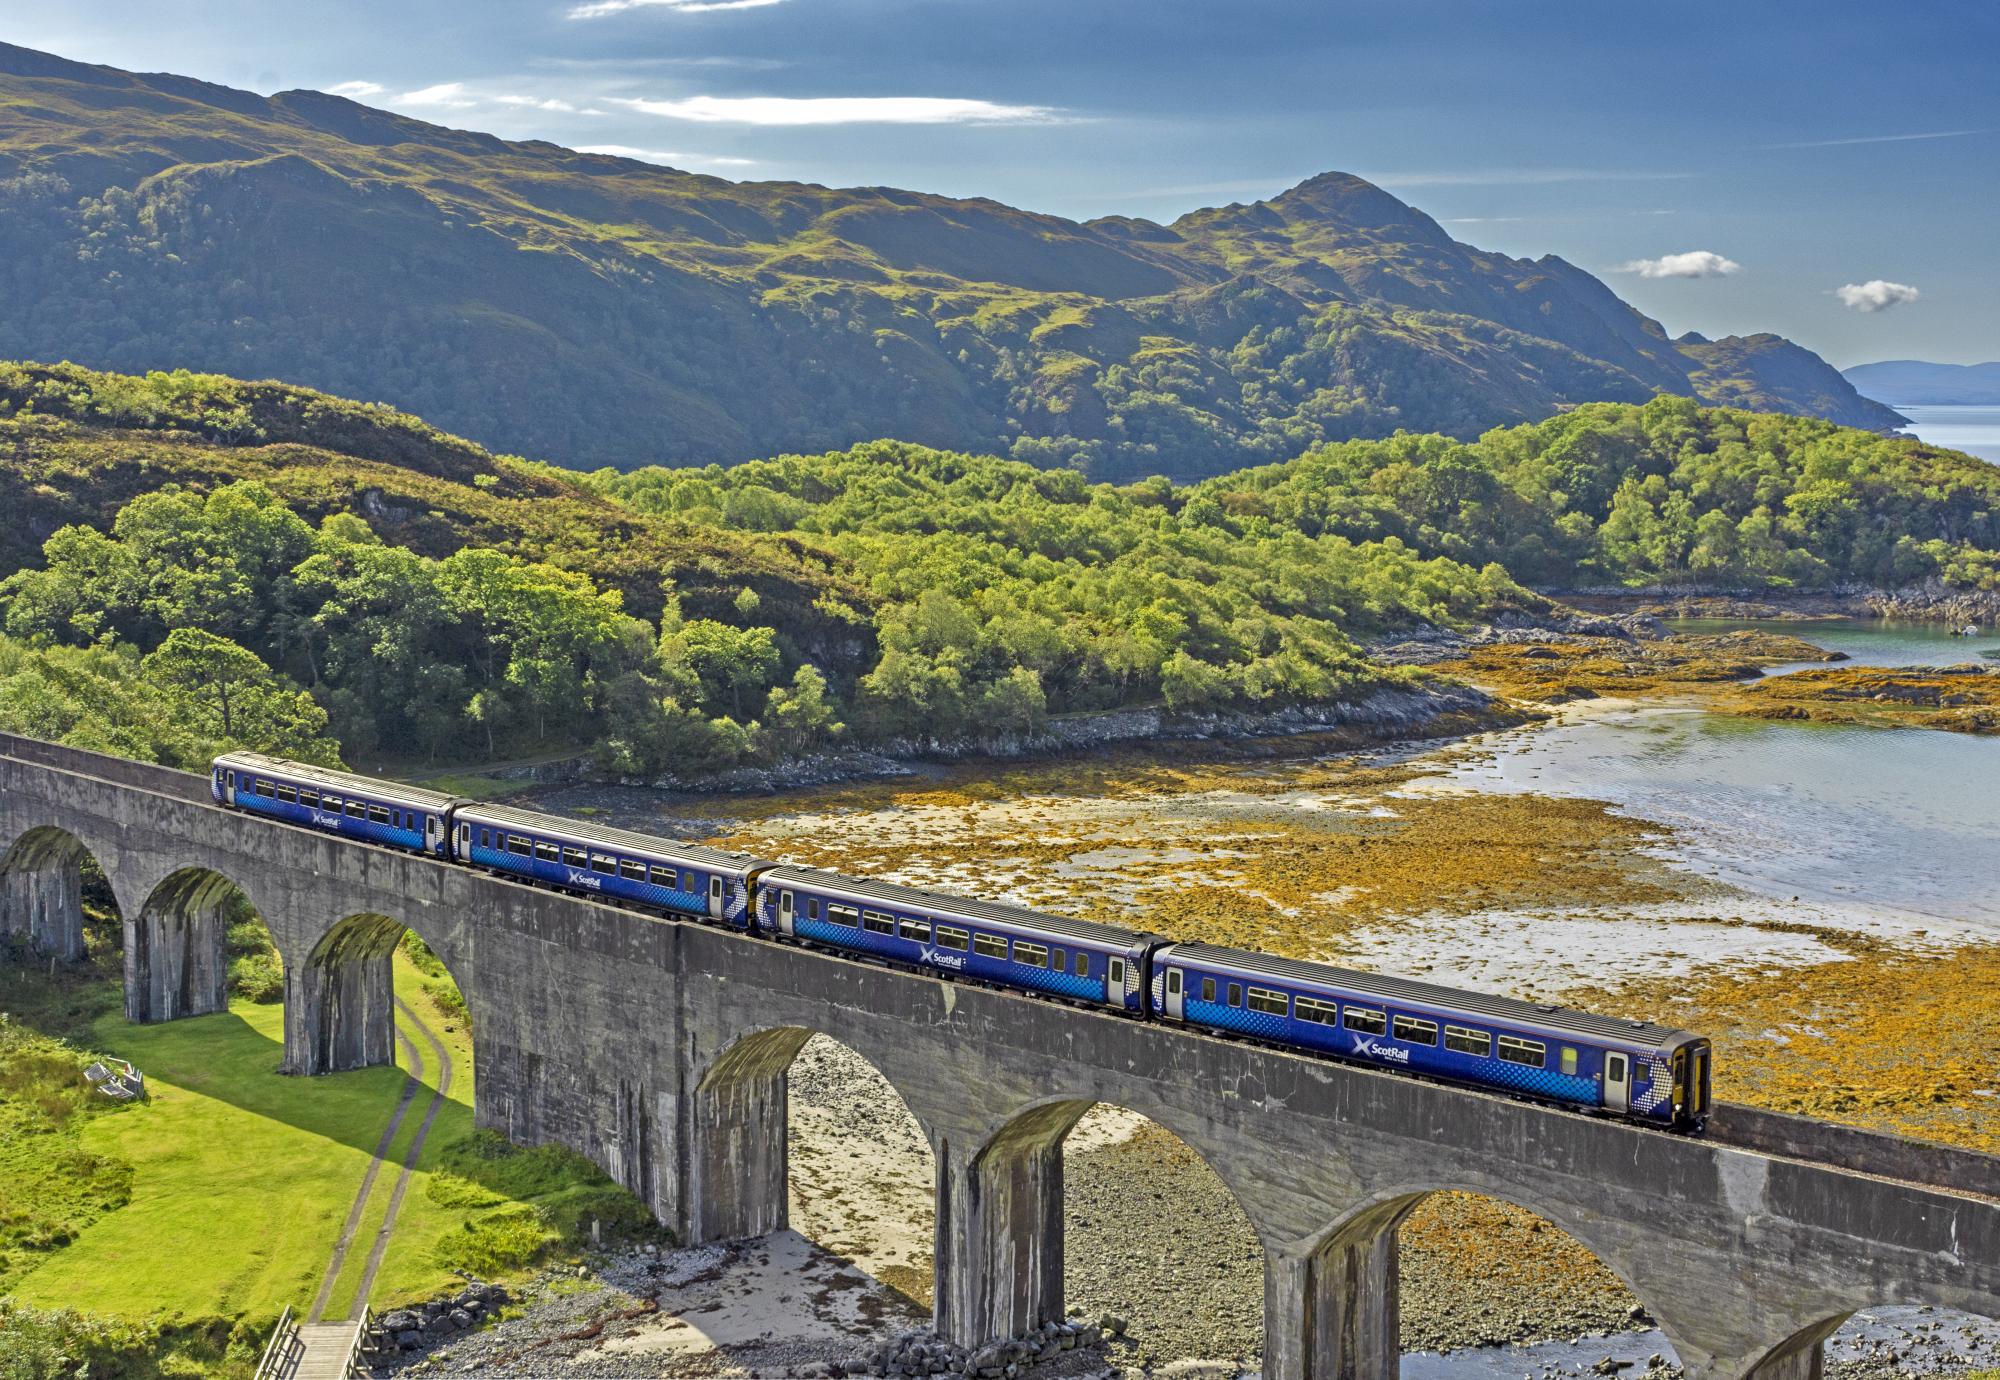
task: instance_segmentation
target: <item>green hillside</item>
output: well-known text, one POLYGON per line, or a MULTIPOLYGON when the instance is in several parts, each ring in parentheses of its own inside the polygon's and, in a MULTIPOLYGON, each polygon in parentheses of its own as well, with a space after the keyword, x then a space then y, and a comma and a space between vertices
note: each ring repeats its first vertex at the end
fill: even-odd
POLYGON ((1662 391, 1882 429, 1898 420, 1809 353, 1787 344, 1775 364, 1765 338, 1678 344, 1589 275, 1557 258, 1520 261, 1455 242, 1433 220, 1358 178, 1328 173, 1268 202, 1195 212, 1168 226, 1115 217, 1082 224, 987 202, 900 191, 724 181, 625 160, 440 128, 311 91, 259 96, 174 76, 125 74, 0 44, 0 356, 73 360, 131 372, 185 367, 292 381, 348 396, 382 399, 489 446, 584 466, 690 463, 839 448, 882 437, 1083 469, 1099 479, 1210 475, 1333 441, 1416 429, 1466 437, 1594 400, 1639 402, 1662 391))
POLYGON ((0 364, 0 501, 13 518, 0 563, 0 727, 184 763, 231 741, 321 758, 466 761, 592 747, 607 770, 644 776, 770 762, 827 744, 957 740, 1037 729, 1049 716, 1148 705, 1223 711, 1350 701, 1410 676, 1367 660, 1368 636, 1548 611, 1530 589, 1662 582, 1724 589, 1936 586, 2000 590, 2000 469, 1957 453, 1822 422, 1657 398, 1643 405, 1597 404, 1465 442, 1437 434, 1326 444, 1293 459, 1180 487, 1161 477, 1121 486, 1006 459, 891 442, 721 466, 574 473, 494 455, 403 414, 282 385, 183 373, 131 377, 58 366, 0 364))

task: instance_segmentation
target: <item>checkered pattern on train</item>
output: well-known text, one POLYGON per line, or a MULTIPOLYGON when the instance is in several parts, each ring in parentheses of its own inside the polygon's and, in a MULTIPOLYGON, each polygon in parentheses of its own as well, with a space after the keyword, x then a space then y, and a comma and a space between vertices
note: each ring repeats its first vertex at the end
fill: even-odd
POLYGON ((1644 1087, 1636 1091, 1632 1099, 1632 1108, 1643 1113, 1653 1113, 1669 1100, 1671 1093, 1671 1072, 1667 1059, 1660 1055, 1648 1056, 1644 1064, 1647 1082, 1644 1087))
POLYGON ((1495 1058, 1483 1061, 1477 1075, 1481 1080, 1541 1096, 1596 1106, 1601 1102, 1601 1090, 1596 1080, 1588 1077, 1561 1074, 1558 1070, 1517 1064, 1495 1058))
POLYGON ((1188 1020, 1265 1039, 1283 1039, 1289 1036, 1289 1020, 1284 1016, 1228 1006, 1222 1003, 1201 1000, 1190 996, 1184 998, 1184 1012, 1188 1020))
POLYGON ((906 957, 905 950, 894 936, 878 934, 862 929, 794 915, 793 931, 796 936, 829 945, 898 958, 906 957))
POLYGON ((1009 963, 1006 975, 1007 980, 1029 987, 1073 998, 1097 1001, 1104 999, 1105 984, 1103 979, 1009 963))
POLYGON ((326 816, 302 806, 273 805, 254 793, 239 791, 237 797, 238 807, 343 836, 402 848, 423 850, 426 845, 421 830, 402 829, 344 815, 326 816))

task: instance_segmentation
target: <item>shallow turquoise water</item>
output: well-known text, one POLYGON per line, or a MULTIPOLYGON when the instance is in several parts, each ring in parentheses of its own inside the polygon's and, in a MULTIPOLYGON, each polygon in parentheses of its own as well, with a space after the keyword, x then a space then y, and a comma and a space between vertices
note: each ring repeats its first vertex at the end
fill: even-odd
MULTIPOLYGON (((1754 630, 1798 637, 1828 650, 1845 653, 1853 664, 1886 666, 1937 665, 1984 661, 1983 652, 2000 649, 2000 627, 1983 627, 1979 636, 1955 637, 1942 625, 1873 619, 1773 620, 1669 619, 1669 626, 1677 631, 1700 633, 1754 630)), ((1774 667, 1773 674, 1800 667, 1774 667)), ((1824 664, 1810 661, 1799 666, 1824 664)))
MULTIPOLYGON (((1962 921, 2000 931, 2000 739, 1939 732, 1739 719, 1669 705, 1586 713, 1553 726, 1501 735, 1492 759, 1455 768, 1455 776, 1493 789, 1534 791, 1612 801, 1628 814, 1674 826, 1682 843, 1674 856, 1685 865, 1777 900, 1800 898, 1910 916, 1962 921)), ((1914 664, 1967 659, 1985 641, 1948 638, 1938 629, 1855 622, 1765 624, 1850 653, 1859 664, 1914 664)), ((1752 625, 1719 622, 1704 625, 1707 631, 1752 625)))

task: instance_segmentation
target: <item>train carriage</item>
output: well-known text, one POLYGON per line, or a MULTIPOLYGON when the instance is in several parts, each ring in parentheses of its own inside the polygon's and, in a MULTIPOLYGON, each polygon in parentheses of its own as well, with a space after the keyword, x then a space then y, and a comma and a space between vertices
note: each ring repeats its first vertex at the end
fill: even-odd
POLYGON ((218 804, 325 832, 448 858, 447 826, 457 798, 440 793, 254 753, 231 753, 215 758, 211 768, 211 795, 218 804))
POLYGON ((757 872, 772 866, 770 862, 711 848, 498 805, 462 804, 454 814, 453 847, 459 861, 556 886, 745 928, 750 924, 750 883, 757 872))
POLYGON ((1688 1129, 1699 1127, 1709 1109, 1709 1041, 1690 1032, 1346 969, 1201 944, 1172 944, 1154 953, 1148 1006, 1159 1018, 1632 1118, 1688 1129))
POLYGON ((1162 936, 1036 912, 1023 907, 950 896, 806 868, 778 867, 760 875, 757 885, 757 925, 767 934, 796 938, 958 976, 1143 1014, 1143 983, 1147 952, 1166 940, 1162 936))
POLYGON ((1684 1131, 1699 1131, 1710 1111, 1711 1042, 1686 1031, 1217 946, 1173 943, 1159 935, 800 867, 504 806, 472 803, 432 791, 251 753, 229 753, 213 760, 210 789, 217 803, 272 819, 479 867, 567 891, 867 956, 906 966, 1108 1009, 1684 1131))

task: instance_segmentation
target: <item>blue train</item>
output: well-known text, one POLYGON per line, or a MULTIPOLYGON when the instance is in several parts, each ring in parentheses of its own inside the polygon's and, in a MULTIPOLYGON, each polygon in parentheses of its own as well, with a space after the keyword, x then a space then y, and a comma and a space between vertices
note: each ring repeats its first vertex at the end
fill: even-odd
POLYGON ((255 754, 227 754, 213 763, 212 793, 217 803, 295 825, 340 834, 679 918, 718 924, 777 941, 816 945, 914 969, 1269 1044, 1689 1132, 1700 1131, 1711 1108, 1711 1041, 1682 1030, 1206 944, 1170 942, 1165 936, 838 874, 428 791, 255 754))

